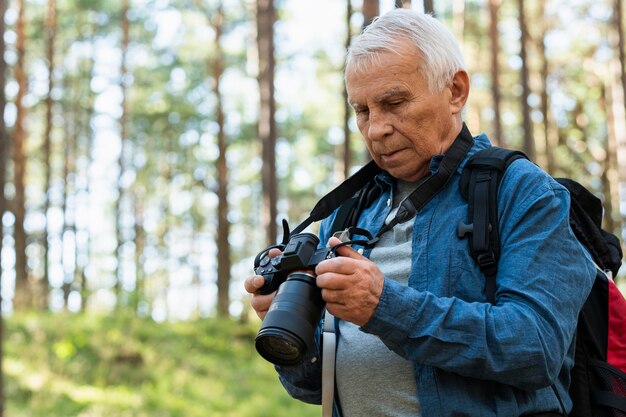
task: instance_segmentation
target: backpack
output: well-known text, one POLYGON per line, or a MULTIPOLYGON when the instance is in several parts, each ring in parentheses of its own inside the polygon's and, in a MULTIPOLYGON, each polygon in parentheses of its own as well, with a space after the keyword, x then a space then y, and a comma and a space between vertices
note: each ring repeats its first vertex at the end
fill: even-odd
MULTIPOLYGON (((569 417, 626 417, 626 300, 612 280, 621 265, 622 252, 618 238, 601 228, 602 202, 581 185, 572 180, 559 178, 555 179, 569 190, 571 198, 570 225, 576 237, 587 249, 598 267, 595 282, 579 316, 576 333, 575 363, 572 371, 569 393, 574 405, 569 417)), ((468 201, 468 223, 460 222, 458 226, 458 238, 469 237, 470 252, 486 278, 485 289, 489 301, 493 303, 499 253, 499 231, 497 219, 497 195, 499 183, 509 165, 515 160, 526 157, 522 152, 493 147, 478 152, 470 159, 463 170, 460 185, 461 194, 468 201)))
MULTIPOLYGON (((577 326, 574 364, 569 392, 574 405, 569 417, 626 417, 626 300, 613 281, 621 265, 622 252, 619 239, 601 228, 602 202, 581 185, 571 179, 555 179, 569 190, 571 199, 570 212, 570 225, 576 237, 588 250, 598 269, 593 287, 579 315, 577 326)), ((489 302, 494 303, 496 277, 500 247, 497 217, 497 192, 500 181, 509 165, 515 160, 527 157, 521 152, 491 146, 472 155, 462 172, 459 190, 468 203, 468 223, 459 222, 457 232, 459 238, 469 237, 470 252, 486 278, 485 291, 489 302)), ((371 161, 319 201, 310 214, 292 233, 298 233, 313 222, 323 219, 338 209, 330 233, 345 231, 351 234, 364 232, 356 227, 361 212, 380 196, 382 190, 373 178, 382 171, 371 161)), ((448 151, 433 181, 411 201, 412 210, 405 210, 404 222, 446 184, 473 140, 465 125, 459 137, 448 151)), ((363 241, 352 241, 368 247, 375 244, 381 233, 393 226, 393 222, 379 231, 376 237, 363 241)), ((290 235, 288 226, 284 220, 284 244, 290 235)))

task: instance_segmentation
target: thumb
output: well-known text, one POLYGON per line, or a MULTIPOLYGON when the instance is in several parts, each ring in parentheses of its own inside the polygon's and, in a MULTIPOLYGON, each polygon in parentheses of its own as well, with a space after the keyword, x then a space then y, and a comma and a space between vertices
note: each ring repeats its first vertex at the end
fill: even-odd
MULTIPOLYGON (((348 245, 344 245, 335 250, 338 255, 355 259, 364 259, 364 256, 352 248, 348 245)), ((342 243, 342 241, 336 237, 331 237, 328 241, 327 246, 331 248, 338 245, 342 243)))

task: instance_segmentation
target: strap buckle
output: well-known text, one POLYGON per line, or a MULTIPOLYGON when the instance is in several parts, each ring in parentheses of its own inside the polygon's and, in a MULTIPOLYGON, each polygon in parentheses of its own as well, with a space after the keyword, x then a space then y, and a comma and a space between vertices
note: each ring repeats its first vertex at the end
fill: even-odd
POLYGON ((482 271, 485 271, 493 269, 497 267, 496 258, 495 260, 495 255, 492 250, 491 252, 486 252, 478 254, 476 261, 482 271))

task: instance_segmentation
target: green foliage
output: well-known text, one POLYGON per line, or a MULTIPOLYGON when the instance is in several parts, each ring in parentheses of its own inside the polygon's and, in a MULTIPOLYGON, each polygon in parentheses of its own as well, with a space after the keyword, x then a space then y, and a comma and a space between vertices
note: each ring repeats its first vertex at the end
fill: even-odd
POLYGON ((6 357, 5 361, 7 414, 15 417, 68 416, 198 417, 309 416, 319 415, 319 407, 304 404, 290 398, 282 388, 271 365, 259 357, 254 349, 254 337, 258 326, 241 324, 233 321, 203 320, 180 323, 157 323, 122 314, 108 317, 87 315, 53 314, 32 314, 9 318, 6 328, 6 357))

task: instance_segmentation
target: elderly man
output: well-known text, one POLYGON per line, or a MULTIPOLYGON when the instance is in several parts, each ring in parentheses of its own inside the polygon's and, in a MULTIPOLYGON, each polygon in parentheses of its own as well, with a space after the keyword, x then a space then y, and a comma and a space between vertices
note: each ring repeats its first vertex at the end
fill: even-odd
MULTIPOLYGON (((445 27, 431 16, 400 8, 377 19, 354 41, 348 52, 345 78, 350 104, 354 109, 359 130, 375 163, 384 171, 375 179, 383 191, 360 215, 358 225, 374 235, 392 221, 400 204, 409 194, 420 194, 422 185, 437 172, 456 143, 468 143, 468 150, 446 184, 408 221, 400 222, 381 235, 375 247, 362 254, 347 245, 338 249, 338 257, 321 262, 315 269, 316 281, 329 312, 335 316, 337 331, 335 416, 546 416, 567 414, 572 404, 567 391, 573 359, 573 340, 579 312, 596 276, 594 266, 568 226, 569 192, 527 160, 516 160, 508 169, 500 187, 498 202, 501 248, 494 303, 488 302, 484 288, 485 278, 471 256, 466 241, 456 238, 458 221, 467 217, 467 204, 459 193, 460 173, 465 162, 479 150, 491 146, 485 134, 473 138, 463 123, 462 114, 471 86, 457 42, 445 27)), ((321 387, 319 352, 313 351, 300 366, 277 366, 282 383, 291 395, 306 402, 320 403, 321 387)), ((265 316, 274 295, 258 294, 264 279, 254 275, 246 280, 246 290, 253 294, 251 304, 261 318, 265 316)), ((334 215, 321 222, 320 238, 331 246, 340 242, 328 234, 334 215)))

